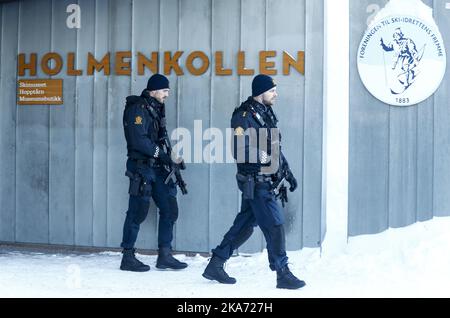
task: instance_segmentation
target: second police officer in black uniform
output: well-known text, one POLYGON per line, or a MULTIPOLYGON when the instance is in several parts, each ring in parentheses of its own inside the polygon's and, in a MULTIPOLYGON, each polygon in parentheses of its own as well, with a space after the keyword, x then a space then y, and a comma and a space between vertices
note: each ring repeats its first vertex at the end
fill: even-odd
POLYGON ((179 261, 172 256, 173 227, 178 217, 177 192, 175 183, 171 180, 166 184, 166 179, 169 173, 166 169, 176 165, 172 160, 170 155, 164 152, 162 140, 167 137, 164 102, 169 95, 169 80, 163 75, 155 74, 149 80, 146 88, 140 96, 128 96, 123 117, 123 121, 128 153, 127 170, 127 175, 130 179, 129 196, 129 205, 123 230, 123 240, 121 246, 124 250, 120 270, 142 272, 150 270, 149 266, 136 259, 134 247, 140 227, 148 213, 151 197, 159 208, 158 243, 158 255, 156 267, 160 269, 186 269, 187 264, 179 261))
POLYGON ((234 157, 237 161, 238 170, 237 179, 239 188, 243 193, 241 211, 236 217, 233 225, 219 246, 212 250, 213 255, 203 274, 205 278, 225 284, 236 284, 236 279, 229 276, 224 269, 224 263, 232 256, 233 252, 246 242, 252 234, 254 227, 258 225, 261 229, 266 239, 270 268, 277 273, 277 288, 288 289, 299 289, 306 284, 294 276, 288 267, 288 259, 285 246, 284 218, 282 209, 277 202, 274 185, 280 182, 280 178, 289 182, 291 192, 295 191, 298 185, 281 150, 281 143, 272 138, 273 130, 277 128, 278 120, 272 108, 277 96, 275 81, 270 77, 265 75, 259 75, 254 78, 252 85, 252 96, 238 108, 234 112, 231 121, 231 125, 235 132, 234 145, 234 157), (265 168, 271 165, 271 158, 279 157, 277 170, 267 173, 265 168), (253 129, 257 131, 258 140, 250 138, 247 132, 253 129), (256 149, 256 161, 251 160, 251 152, 256 149), (267 149, 261 149, 258 145, 264 145, 266 141, 267 149), (261 143, 261 137, 266 139, 261 143), (264 132, 259 136, 258 131, 264 132))

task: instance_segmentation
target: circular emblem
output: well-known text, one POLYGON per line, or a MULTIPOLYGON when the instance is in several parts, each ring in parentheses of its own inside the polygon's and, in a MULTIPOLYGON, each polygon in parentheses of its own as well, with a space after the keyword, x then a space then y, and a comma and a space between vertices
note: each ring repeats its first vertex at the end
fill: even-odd
POLYGON ((408 106, 418 104, 432 95, 438 88, 444 78, 446 67, 446 53, 442 37, 437 27, 416 17, 408 16, 389 16, 374 23, 364 35, 358 50, 357 60, 359 73, 363 83, 370 93, 378 99, 388 104, 398 106, 408 106))

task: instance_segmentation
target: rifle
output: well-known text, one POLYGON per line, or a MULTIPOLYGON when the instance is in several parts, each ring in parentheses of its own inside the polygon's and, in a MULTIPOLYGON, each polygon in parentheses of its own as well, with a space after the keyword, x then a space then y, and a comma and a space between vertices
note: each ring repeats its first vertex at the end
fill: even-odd
MULTIPOLYGON (((187 189, 187 185, 184 181, 181 175, 180 170, 185 170, 186 168, 185 162, 183 160, 179 163, 175 163, 169 167, 170 171, 170 172, 166 179, 165 180, 165 184, 168 184, 171 179, 175 176, 175 180, 173 180, 175 184, 179 187, 183 195, 189 194, 188 193, 187 189)), ((171 157, 172 152, 172 148, 170 140, 168 136, 167 131, 165 131, 164 135, 160 140, 166 150, 166 153, 171 157)))
POLYGON ((287 188, 284 183, 285 179, 286 181, 285 177, 283 177, 277 181, 273 184, 273 190, 275 194, 276 199, 280 199, 280 200, 284 209, 287 202, 288 204, 287 188))
POLYGON ((277 199, 280 199, 283 209, 285 206, 287 202, 288 204, 288 190, 284 183, 289 174, 290 170, 288 163, 283 154, 281 152, 281 166, 277 174, 276 175, 276 181, 273 183, 272 188, 274 192, 277 199))

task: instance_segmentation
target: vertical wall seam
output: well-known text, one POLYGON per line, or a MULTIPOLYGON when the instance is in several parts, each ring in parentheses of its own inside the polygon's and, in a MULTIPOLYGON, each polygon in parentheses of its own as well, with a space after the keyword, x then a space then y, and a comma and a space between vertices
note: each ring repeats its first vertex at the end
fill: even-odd
MULTIPOLYGON (((352 150, 352 139, 353 135, 352 130, 352 99, 350 94, 351 92, 351 85, 350 85, 352 78, 354 72, 349 69, 349 75, 348 96, 348 151, 348 162, 347 166, 348 170, 348 180, 347 203, 348 201, 347 212, 348 217, 347 224, 347 236, 346 240, 347 244, 349 243, 350 233, 351 214, 352 202, 350 197, 350 193, 352 182, 352 178, 350 165, 352 161, 351 148, 352 150)), ((352 46, 351 44, 353 37, 351 26, 352 22, 351 14, 352 10, 352 5, 349 0, 348 6, 349 8, 349 20, 348 31, 349 37, 348 41, 349 51, 347 57, 349 61, 349 67, 350 65, 352 50, 352 46)), ((329 41, 327 37, 327 49, 329 45, 329 41)))
MULTIPOLYGON (((322 103, 321 101, 322 109, 322 142, 321 155, 322 167, 321 171, 322 175, 321 182, 321 202, 320 225, 320 248, 322 253, 322 247, 325 236, 327 226, 326 222, 327 214, 327 208, 326 197, 328 192, 327 189, 327 179, 324 180, 324 176, 327 177, 327 159, 328 150, 327 152, 328 140, 327 134, 328 128, 326 125, 326 120, 328 120, 328 110, 325 104, 325 71, 322 67, 322 103), (322 228, 322 224, 324 224, 325 229, 322 228)), ((325 62, 325 4, 326 3, 322 2, 322 9, 321 13, 322 25, 322 43, 321 47, 322 61, 323 66, 325 62)), ((348 222, 348 216, 347 218, 347 224, 348 222)), ((348 189, 348 182, 347 187, 348 189)))
MULTIPOLYGON (((47 203, 48 207, 47 212, 48 216, 47 221, 48 228, 47 229, 48 234, 47 235, 47 243, 50 243, 50 221, 51 215, 50 211, 51 189, 51 137, 52 127, 51 118, 52 110, 48 108, 48 199, 47 203)), ((51 4, 50 17, 49 22, 50 20, 50 52, 54 51, 53 50, 53 43, 54 37, 53 28, 54 6, 54 0, 51 0, 51 4)), ((51 78, 53 76, 48 76, 51 78)))
POLYGON ((161 64, 162 59, 159 57, 161 57, 162 41, 161 32, 162 34, 162 18, 161 20, 162 14, 162 3, 161 5, 162 0, 159 0, 158 2, 159 8, 158 6, 159 11, 158 20, 158 55, 157 72, 160 74, 164 73, 163 72, 163 68, 160 67, 162 63, 161 64))
MULTIPOLYGON (((181 89, 180 87, 182 83, 182 79, 181 78, 177 76, 177 90, 178 88, 177 95, 177 108, 176 106, 177 112, 177 128, 180 124, 180 107, 181 89)), ((177 48, 178 52, 180 50, 181 34, 180 29, 181 31, 181 0, 178 0, 178 5, 177 20, 178 25, 177 44, 177 48)))
MULTIPOLYGON (((92 134, 91 138, 92 146, 92 154, 91 158, 92 168, 92 181, 91 186, 92 190, 91 205, 92 203, 91 225, 92 241, 92 245, 95 246, 95 226, 94 222, 96 213, 95 204, 95 177, 94 173, 95 167, 95 106, 95 91, 96 73, 92 80, 92 97, 91 106, 92 128, 92 134)), ((94 54, 96 57, 97 49, 96 41, 97 33, 97 27, 98 29, 97 20, 97 0, 94 0, 94 14, 93 12, 94 18, 94 28, 93 43, 94 47, 93 48, 94 54)))
MULTIPOLYGON (((2 46, 3 40, 4 20, 3 16, 4 6, 3 4, 0 4, 0 89, 1 91, 3 80, 3 78, 1 73, 2 65, 1 56, 3 56, 3 44, 2 46)), ((2 107, 2 101, 0 98, 0 107, 2 107)), ((0 231, 1 229, 1 219, 0 221, 0 231)), ((0 198, 0 203, 2 203, 1 200, 1 195, 0 198)), ((0 128, 1 130, 1 126, 0 128)), ((1 237, 0 239, 1 241, 1 237)))
MULTIPOLYGON (((134 0, 131 0, 131 27, 130 41, 131 43, 131 61, 132 65, 134 65, 133 61, 135 61, 135 54, 136 54, 134 34, 134 0)), ((136 76, 135 72, 131 72, 130 81, 129 95, 133 94, 132 90, 133 86, 133 82, 135 81, 136 77, 136 76)))
MULTIPOLYGON (((19 114, 18 109, 19 109, 17 104, 16 102, 15 111, 16 115, 15 122, 15 175, 14 185, 15 191, 15 204, 14 208, 15 214, 14 237, 14 242, 17 242, 17 231, 18 233, 17 226, 18 222, 17 203, 18 199, 17 192, 18 194, 17 187, 17 180, 18 164, 17 159, 18 161, 17 151, 18 139, 17 141, 18 135, 18 124, 19 114)), ((17 40, 17 57, 20 51, 20 31, 21 33, 20 23, 21 13, 20 15, 21 10, 21 6, 22 2, 18 2, 17 26, 17 35, 18 33, 17 40)), ((15 62, 18 63, 18 61, 15 62)))
MULTIPOLYGON (((107 111, 106 126, 106 157, 105 161, 106 177, 105 183, 106 189, 106 231, 106 245, 109 246, 109 228, 108 223, 109 219, 108 215, 109 211, 109 173, 108 175, 109 169, 109 123, 110 117, 109 119, 110 109, 110 95, 109 97, 110 89, 110 78, 109 76, 106 78, 107 82, 106 87, 107 87, 106 98, 107 111)), ((108 25, 108 29, 107 44, 108 52, 110 51, 111 37, 111 30, 112 10, 112 6, 110 2, 108 2, 108 19, 107 23, 108 25)))
MULTIPOLYGON (((2 46, 3 40, 3 32, 4 28, 3 24, 4 20, 3 16, 4 6, 3 4, 0 4, 0 89, 1 91, 3 80, 3 78, 1 73, 2 65, 1 56, 3 56, 3 44, 2 46)), ((0 107, 4 106, 3 105, 1 98, 0 101, 0 107)), ((1 229, 1 220, 0 222, 0 231, 1 229)), ((1 126, 0 128, 1 130, 1 126)), ((1 200, 1 196, 0 199, 1 200)), ((1 241, 1 237, 0 239, 1 241)))
MULTIPOLYGON (((301 145, 302 149, 302 192, 301 207, 300 205, 301 211, 301 228, 302 230, 300 235, 301 247, 303 247, 304 243, 304 238, 305 234, 304 227, 304 221, 305 215, 304 217, 305 205, 305 164, 306 160, 305 153, 305 143, 306 127, 307 119, 306 121, 307 95, 308 91, 307 90, 307 82, 306 77, 307 67, 305 67, 304 95, 303 98, 303 119, 302 117, 303 122, 302 143, 301 145)), ((305 52, 308 52, 308 20, 308 14, 307 14, 309 6, 309 0, 305 0, 305 3, 303 15, 305 18, 305 38, 304 36, 305 41, 304 45, 305 49, 305 52)))
MULTIPOLYGON (((2 55, 3 57, 3 44, 2 46, 3 40, 3 32, 4 28, 3 24, 4 20, 3 13, 5 11, 4 4, 1 4, 0 2, 0 72, 1 70, 2 63, 1 58, 2 55)), ((2 80, 1 71, 0 74, 0 87, 1 89, 2 80)), ((0 104, 1 106, 1 102, 0 100, 0 104)))
POLYGON ((414 168, 415 174, 415 198, 414 202, 415 206, 414 213, 415 211, 414 223, 418 222, 418 208, 419 206, 418 201, 419 195, 418 197, 419 177, 418 165, 419 157, 419 119, 420 121, 419 115, 420 115, 419 111, 419 107, 420 106, 416 107, 416 132, 415 136, 416 140, 415 145, 416 143, 415 156, 416 154, 415 161, 415 170, 414 168))
MULTIPOLYGON (((157 74, 163 74, 163 68, 160 67, 164 65, 161 58, 162 39, 161 35, 162 29, 161 23, 162 19, 161 20, 162 14, 162 0, 157 0, 158 8, 158 30, 157 34, 158 38, 157 45, 158 56, 157 67, 157 74)), ((155 217, 154 215, 155 224, 153 228, 152 228, 154 236, 157 239, 159 230, 159 208, 155 205, 155 217)), ((173 237, 172 242, 173 246, 171 247, 176 250, 177 240, 177 234, 176 236, 177 229, 176 227, 177 225, 175 221, 172 232, 173 237)), ((159 248, 157 241, 156 240, 155 248, 159 248)), ((152 74, 151 70, 149 74, 152 74)))
POLYGON ((415 187, 414 191, 415 199, 413 199, 414 208, 415 216, 414 214, 414 219, 412 224, 417 223, 418 219, 418 194, 419 174, 418 170, 419 150, 419 119, 420 121, 419 114, 419 107, 416 107, 415 111, 416 115, 415 122, 415 130, 416 128, 415 135, 415 159, 413 162, 414 166, 415 179, 414 181, 415 187))
MULTIPOLYGON (((130 28, 131 32, 130 36, 131 54, 131 64, 134 65, 138 65, 132 62, 136 61, 135 60, 136 52, 134 34, 134 29, 135 31, 134 25, 135 21, 134 16, 134 11, 135 5, 134 0, 130 0, 130 7, 131 5, 130 13, 131 17, 130 18, 131 27, 130 28)), ((135 82, 136 78, 135 72, 131 71, 130 81, 129 94, 130 96, 133 95, 133 87, 134 87, 133 83, 135 82)), ((144 69, 144 73, 145 75, 145 71, 144 69)))
MULTIPOLYGON (((267 39, 268 35, 267 31, 268 21, 267 15, 268 17, 268 0, 265 0, 264 7, 264 48, 267 52, 267 45, 268 41, 267 39)), ((261 235, 260 238, 260 251, 263 251, 265 247, 265 239, 264 235, 261 235)), ((259 74, 259 70, 260 71, 258 68, 257 74, 259 74)))
MULTIPOLYGON (((3 51, 3 46, 4 48, 3 41, 4 37, 3 32, 4 34, 3 30, 5 29, 4 24, 4 10, 5 12, 4 4, 0 4, 0 88, 1 90, 4 79, 1 74, 2 64, 1 57, 4 56, 3 51)), ((3 106, 2 100, 0 100, 0 107, 3 106)), ((14 213, 15 213, 15 208, 13 209, 14 213)), ((1 226, 0 228, 1 230, 1 226)))
POLYGON ((390 169, 391 163, 390 161, 391 157, 390 153, 391 141, 391 108, 389 108, 388 113, 388 132, 387 137, 388 135, 388 139, 387 146, 388 144, 387 159, 387 185, 386 183, 387 189, 387 229, 391 228, 390 227, 390 175, 390 169))
POLYGON ((265 41, 264 46, 266 51, 267 51, 268 39, 268 34, 267 30, 268 26, 268 1, 270 0, 265 0, 265 13, 264 30, 264 35, 265 33, 264 39, 265 41))
MULTIPOLYGON (((158 3, 159 6, 158 9, 158 56, 159 58, 160 54, 162 46, 162 39, 161 35, 162 29, 162 0, 159 0, 158 3)), ((159 213, 158 208, 155 203, 155 219, 154 233, 156 238, 158 237, 159 229, 159 213)), ((175 221, 174 227, 172 232, 173 234, 173 239, 172 241, 174 246, 172 247, 176 249, 177 241, 177 232, 176 230, 177 224, 175 221)), ((162 59, 158 58, 158 67, 157 72, 161 74, 164 72, 160 70, 160 64, 164 64, 160 62, 162 61, 160 60, 162 59)), ((177 101, 174 103, 178 104, 177 101)))
MULTIPOLYGON (((433 103, 432 108, 432 141, 433 139, 432 146, 432 178, 431 185, 432 189, 431 198, 431 219, 433 219, 435 215, 435 171, 436 163, 435 165, 436 151, 436 121, 435 123, 436 117, 436 94, 433 94, 432 103, 433 103)), ((433 17, 438 23, 437 18, 435 11, 436 7, 438 7, 437 2, 436 0, 433 0, 433 17)))
MULTIPOLYGON (((0 57, 3 56, 3 44, 2 46, 3 40, 3 30, 5 29, 3 25, 4 25, 4 16, 3 12, 5 11, 4 4, 0 4, 0 43, 0 57)), ((2 77, 0 72, 0 86, 2 82, 2 77)), ((0 59, 0 71, 1 69, 1 64, 2 66, 1 57, 0 59)))
POLYGON ((324 154, 327 153, 327 142, 328 144, 327 132, 326 119, 328 118, 327 109, 324 101, 325 99, 325 71, 323 65, 325 65, 325 56, 324 52, 325 44, 325 4, 323 1, 321 4, 321 9, 322 31, 323 36, 322 37, 321 51, 322 59, 322 82, 321 80, 322 88, 321 87, 322 94, 321 105, 322 109, 321 114, 321 121, 322 125, 321 134, 322 134, 321 139, 321 163, 320 194, 320 200, 319 229, 319 243, 320 251, 322 254, 322 247, 324 238, 322 233, 326 232, 322 227, 323 222, 323 217, 325 217, 325 230, 326 228, 326 193, 327 195, 326 183, 323 179, 327 177, 327 167, 326 163, 327 159, 324 154))
MULTIPOLYGON (((180 127, 180 108, 181 90, 182 80, 180 77, 176 75, 177 88, 176 97, 176 127, 180 127)), ((181 37, 181 0, 178 0, 177 4, 178 8, 177 13, 177 51, 181 50, 180 49, 181 37)), ((174 240, 175 250, 177 247, 177 232, 175 227, 174 234, 174 240)), ((160 24, 161 22, 161 15, 160 16, 160 24)), ((157 213, 157 214, 159 218, 159 213, 157 213)), ((156 226, 156 229, 158 229, 158 226, 156 226)), ((161 0, 160 1, 160 7, 161 5, 161 0)), ((167 74, 168 76, 171 74, 167 74)), ((160 12, 161 13, 161 9, 160 12)))
POLYGON ((435 198, 435 169, 436 147, 436 127, 435 123, 436 113, 436 102, 435 95, 433 95, 433 99, 432 100, 433 104, 432 109, 432 142, 432 163, 431 161, 432 166, 431 171, 432 171, 431 190, 431 219, 433 219, 435 215, 435 204, 434 206, 435 198))
POLYGON ((418 194, 419 182, 419 169, 418 171, 419 166, 418 161, 419 163, 419 149, 420 145, 419 140, 419 124, 420 116, 419 109, 420 105, 418 105, 416 109, 416 128, 415 137, 416 141, 415 142, 416 146, 415 153, 416 157, 415 158, 415 168, 414 170, 416 175, 415 182, 415 198, 414 202, 415 206, 415 211, 414 222, 415 224, 418 220, 419 211, 418 213, 419 206, 419 198, 418 194))
MULTIPOLYGON (((134 0, 131 0, 130 3, 131 8, 130 9, 130 16, 131 14, 130 21, 131 25, 130 28, 131 32, 130 36, 131 56, 131 62, 132 66, 137 64, 133 63, 135 60, 136 52, 134 34, 135 27, 134 26, 135 21, 134 16, 134 11, 135 5, 134 0)), ((135 82, 136 78, 136 73, 132 71, 131 70, 129 93, 130 96, 133 95, 133 83, 135 82)), ((145 75, 145 70, 144 73, 145 75)))
MULTIPOLYGON (((15 122, 14 137, 14 199, 15 197, 14 204, 14 242, 18 241, 17 240, 17 145, 18 113, 18 108, 16 103, 15 108, 15 113, 14 124, 15 122)), ((17 19, 17 44, 16 65, 18 62, 18 55, 20 51, 20 40, 19 42, 20 34, 20 14, 21 2, 18 2, 17 19)), ((17 80, 18 74, 16 69, 16 78, 17 80)))
MULTIPOLYGON (((177 89, 176 110, 176 126, 179 127, 180 123, 180 106, 181 92, 182 78, 178 76, 176 76, 177 80, 177 89)), ((180 50, 181 36, 181 9, 182 5, 181 4, 181 0, 178 0, 177 21, 177 48, 178 52, 180 50)))
MULTIPOLYGON (((208 174, 209 172, 208 180, 209 184, 208 189, 208 221, 207 244, 207 248, 211 247, 211 232, 210 234, 211 228, 211 209, 212 191, 211 187, 212 183, 212 165, 210 159, 210 163, 208 166, 208 174)), ((210 11, 211 16, 210 23, 210 48, 211 60, 213 57, 214 31, 214 0, 212 0, 209 2, 211 6, 210 11)), ((212 128, 212 123, 213 117, 212 119, 213 100, 214 92, 213 87, 214 77, 214 73, 211 69, 210 74, 210 94, 209 117, 209 123, 212 128)))
MULTIPOLYGON (((77 154, 78 150, 77 143, 78 139, 77 138, 77 127, 79 111, 78 88, 78 77, 75 77, 75 97, 74 95, 75 103, 74 126, 74 155, 75 153, 74 162, 74 181, 73 179, 74 187, 74 192, 73 215, 73 245, 76 246, 76 228, 77 194, 77 179, 76 175, 77 169, 77 154)), ((79 28, 77 28, 75 35, 75 46, 76 56, 79 57, 79 42, 78 44, 79 38, 79 28)), ((80 5, 79 0, 75 1, 79 7, 80 5)), ((77 65, 78 67, 78 62, 77 65)))
MULTIPOLYGON (((240 0, 239 5, 240 3, 239 12, 240 17, 239 34, 239 51, 242 51, 243 47, 243 35, 242 37, 243 31, 242 33, 243 25, 243 11, 242 9, 244 0, 240 0)), ((237 73, 239 85, 237 100, 236 105, 240 105, 241 96, 243 91, 242 84, 242 78, 243 77, 238 74, 237 73)), ((236 197, 236 201, 237 211, 241 210, 240 209, 240 191, 237 189, 235 189, 236 197)))

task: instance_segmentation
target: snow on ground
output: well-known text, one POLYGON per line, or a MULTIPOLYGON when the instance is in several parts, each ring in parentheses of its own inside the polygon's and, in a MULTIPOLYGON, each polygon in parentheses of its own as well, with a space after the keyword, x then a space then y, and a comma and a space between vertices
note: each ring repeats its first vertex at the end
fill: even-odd
POLYGON ((118 268, 122 254, 109 252, 89 255, 72 255, 23 252, 0 251, 0 297, 142 297, 161 298, 277 298, 342 297, 450 297, 450 218, 439 218, 428 222, 416 224, 406 228, 390 230, 378 235, 356 237, 349 240, 349 244, 340 251, 323 251, 321 256, 319 249, 306 249, 295 252, 289 252, 291 269, 308 283, 304 289, 296 291, 276 290, 275 285, 275 274, 268 269, 266 253, 234 257, 227 264, 226 270, 239 280, 235 286, 226 286, 205 280, 201 275, 209 259, 200 256, 190 257, 179 255, 180 259, 189 263, 189 268, 184 271, 159 271, 155 269, 156 256, 139 255, 140 259, 152 266, 151 271, 146 273, 121 272, 118 268))

